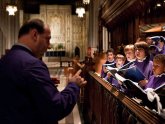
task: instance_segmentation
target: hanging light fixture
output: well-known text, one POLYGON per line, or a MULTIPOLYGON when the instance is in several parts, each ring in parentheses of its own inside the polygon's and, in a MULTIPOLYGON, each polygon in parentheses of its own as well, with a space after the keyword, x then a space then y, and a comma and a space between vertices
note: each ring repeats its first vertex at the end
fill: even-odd
POLYGON ((6 9, 7 12, 8 10, 9 15, 13 15, 14 17, 16 10, 17 12, 17 6, 13 3, 9 4, 7 4, 6 9))
POLYGON ((158 0, 156 4, 157 7, 161 7, 161 2, 162 1, 158 0))
POLYGON ((14 17, 16 10, 17 12, 17 6, 15 5, 7 5, 6 7, 6 11, 8 11, 9 15, 13 15, 14 17))
POLYGON ((82 18, 85 13, 85 5, 84 5, 82 0, 78 0, 77 2, 76 0, 76 14, 78 14, 78 17, 82 18))
POLYGON ((83 0, 83 4, 89 4, 90 2, 90 0, 83 0))
POLYGON ((157 7, 161 7, 161 3, 157 3, 156 5, 157 7))
POLYGON ((83 16, 84 13, 85 15, 85 8, 83 7, 77 7, 76 10, 77 15, 78 13, 78 17, 82 18, 83 16))

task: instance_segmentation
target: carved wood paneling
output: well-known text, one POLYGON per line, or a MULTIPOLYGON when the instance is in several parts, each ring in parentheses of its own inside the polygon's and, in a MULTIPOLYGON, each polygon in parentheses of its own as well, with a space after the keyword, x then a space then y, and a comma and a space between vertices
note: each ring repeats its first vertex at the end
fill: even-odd
POLYGON ((139 123, 148 124, 157 124, 164 123, 164 119, 161 118, 156 114, 152 112, 148 109, 144 108, 144 106, 141 106, 136 102, 132 99, 128 97, 124 94, 118 90, 109 83, 108 83, 98 76, 92 72, 90 72, 89 75, 88 79, 88 83, 86 87, 88 89, 85 97, 88 98, 88 104, 84 107, 87 107, 85 112, 83 113, 89 115, 89 122, 93 124, 122 124, 120 123, 129 124, 135 124, 139 123))
MULTIPOLYGON (((100 16, 101 24, 102 24, 107 27, 109 31, 112 35, 111 39, 109 39, 109 41, 111 40, 112 41, 111 46, 112 48, 117 49, 118 46, 122 44, 125 44, 134 43, 139 36, 139 15, 141 15, 147 8, 149 1, 147 0, 116 0, 111 3, 111 0, 105 0, 100 10, 100 16)), ((102 39, 101 34, 100 36, 101 38, 98 39, 102 39)), ((101 47, 101 46, 102 45, 98 46, 101 47)))

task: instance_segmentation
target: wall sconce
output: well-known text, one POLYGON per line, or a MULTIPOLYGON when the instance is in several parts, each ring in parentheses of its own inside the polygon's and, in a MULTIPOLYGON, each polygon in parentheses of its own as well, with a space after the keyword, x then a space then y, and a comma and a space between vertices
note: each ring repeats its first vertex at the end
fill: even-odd
POLYGON ((76 10, 77 15, 78 13, 78 17, 82 18, 83 16, 84 13, 85 15, 85 8, 83 7, 77 7, 76 10))
POLYGON ((90 0, 83 0, 83 4, 89 4, 90 2, 90 0))
POLYGON ((9 15, 13 15, 14 17, 16 10, 17 12, 17 6, 15 5, 7 5, 6 7, 6 11, 8 11, 9 15))

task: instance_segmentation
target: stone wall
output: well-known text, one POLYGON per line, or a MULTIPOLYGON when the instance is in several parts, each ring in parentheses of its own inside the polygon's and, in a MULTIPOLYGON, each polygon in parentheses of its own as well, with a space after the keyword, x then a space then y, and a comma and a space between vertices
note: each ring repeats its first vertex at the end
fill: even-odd
POLYGON ((86 15, 82 18, 78 18, 77 15, 72 15, 71 8, 71 6, 69 5, 41 5, 40 8, 40 14, 32 14, 31 13, 30 18, 39 18, 43 20, 50 25, 51 31, 51 37, 52 37, 50 41, 53 46, 52 50, 57 50, 58 44, 63 44, 65 50, 68 57, 74 57, 75 53, 74 52, 75 47, 78 46, 80 49, 80 59, 82 59, 85 57, 87 46, 87 36, 86 17, 87 19, 86 15))

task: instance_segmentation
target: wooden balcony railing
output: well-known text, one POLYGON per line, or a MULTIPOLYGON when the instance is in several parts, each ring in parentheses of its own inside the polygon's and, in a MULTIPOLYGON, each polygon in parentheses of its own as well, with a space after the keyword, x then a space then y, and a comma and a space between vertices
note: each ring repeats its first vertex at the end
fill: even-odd
POLYGON ((134 101, 134 100, 126 96, 126 95, 119 91, 114 87, 92 72, 89 72, 89 75, 85 77, 87 78, 88 82, 85 88, 83 96, 84 97, 83 102, 81 102, 82 113, 86 121, 83 123, 88 124, 122 124, 144 124, 164 124, 165 120, 163 119, 155 113, 134 101))

